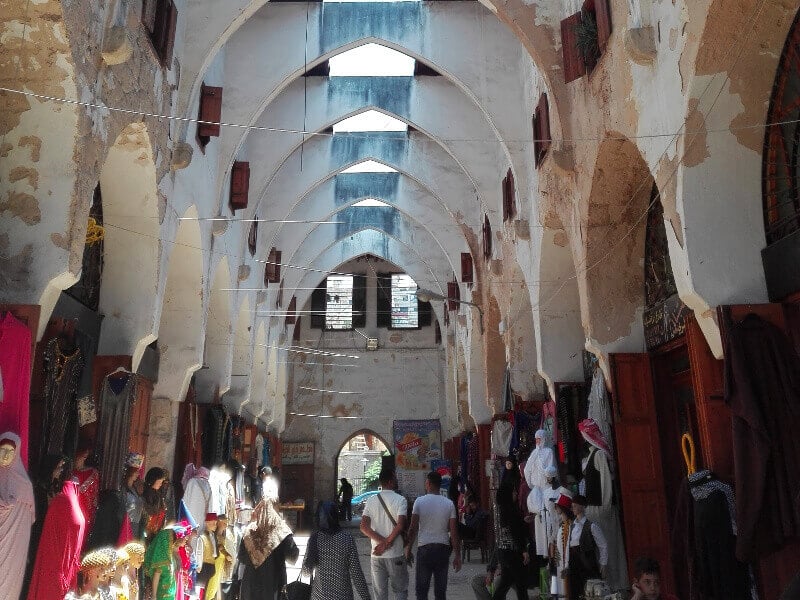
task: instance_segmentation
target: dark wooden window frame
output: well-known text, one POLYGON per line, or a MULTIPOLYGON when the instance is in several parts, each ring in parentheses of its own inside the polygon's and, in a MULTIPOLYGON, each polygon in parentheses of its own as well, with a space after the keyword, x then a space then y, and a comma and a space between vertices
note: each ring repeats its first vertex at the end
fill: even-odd
POLYGON ((231 170, 230 185, 230 195, 229 204, 232 212, 248 208, 249 193, 250 171, 249 162, 243 161, 235 161, 232 166, 231 170))
POLYGON ((542 164, 548 152, 551 145, 551 137, 549 111, 549 101, 546 93, 542 93, 536 107, 533 118, 534 154, 534 163, 537 168, 542 164))
POLYGON ((609 0, 585 0, 580 11, 569 16, 561 21, 562 53, 565 83, 569 83, 593 71, 600 59, 605 53, 612 30, 611 10, 609 0), (585 58, 577 45, 577 34, 575 29, 581 25, 586 14, 592 14, 597 24, 599 55, 595 57, 585 58))
POLYGON ((178 14, 177 9, 173 0, 143 0, 141 20, 153 50, 162 67, 169 69, 172 61, 178 14))
POLYGON ((463 252, 461 255, 461 281, 466 284, 470 284, 474 283, 474 266, 472 254, 469 252, 463 252))
POLYGON ((222 105, 223 87, 208 86, 203 83, 201 88, 198 111, 198 120, 204 123, 197 123, 197 139, 200 149, 205 153, 205 148, 210 141, 211 137, 219 137, 222 105))

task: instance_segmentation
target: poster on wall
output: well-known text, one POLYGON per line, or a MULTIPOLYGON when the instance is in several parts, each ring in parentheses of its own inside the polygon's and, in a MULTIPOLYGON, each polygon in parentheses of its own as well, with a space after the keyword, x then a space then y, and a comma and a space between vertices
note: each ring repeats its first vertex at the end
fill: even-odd
POLYGON ((395 448, 395 461, 398 484, 401 493, 409 497, 414 498, 425 494, 424 480, 428 472, 433 468, 431 461, 442 458, 441 428, 439 419, 428 420, 397 420, 393 422, 393 441, 395 448))
POLYGON ((440 492, 443 495, 447 495, 452 481, 452 465, 450 460, 446 459, 431 459, 431 470, 439 473, 442 477, 442 482, 440 492))
POLYGON ((282 444, 282 465, 305 465, 314 464, 314 442, 286 442, 282 444))

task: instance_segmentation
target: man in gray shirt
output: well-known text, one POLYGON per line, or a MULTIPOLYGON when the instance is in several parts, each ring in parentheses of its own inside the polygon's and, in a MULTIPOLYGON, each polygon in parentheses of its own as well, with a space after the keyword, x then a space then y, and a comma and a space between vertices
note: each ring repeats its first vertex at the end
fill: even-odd
POLYGON ((455 506, 449 498, 440 495, 441 477, 439 473, 432 471, 426 477, 425 485, 427 494, 416 499, 413 507, 410 527, 405 552, 409 557, 414 540, 419 537, 415 588, 417 600, 427 600, 431 577, 434 577, 434 600, 446 600, 446 594, 450 549, 456 551, 453 563, 454 571, 458 572, 461 567, 460 541, 458 535, 455 506))

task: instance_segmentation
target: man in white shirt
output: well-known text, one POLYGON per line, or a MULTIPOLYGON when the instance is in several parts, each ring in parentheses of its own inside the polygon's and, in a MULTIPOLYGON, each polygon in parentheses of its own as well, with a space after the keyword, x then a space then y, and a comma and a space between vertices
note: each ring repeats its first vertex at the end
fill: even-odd
POLYGON ((427 475, 425 485, 427 494, 417 498, 412 509, 412 517, 405 552, 409 557, 414 540, 419 537, 415 586, 417 600, 427 600, 431 576, 434 578, 434 600, 446 600, 447 579, 451 546, 455 554, 453 562, 454 571, 458 572, 461 567, 460 541, 458 536, 456 511, 453 502, 446 497, 440 495, 441 477, 439 473, 432 471, 427 475))
POLYGON ((378 600, 388 600, 389 596, 388 588, 390 583, 396 600, 408 600, 408 569, 403 551, 402 531, 404 531, 407 518, 407 500, 395 491, 397 486, 394 468, 383 468, 379 474, 380 492, 366 501, 360 528, 361 532, 372 541, 371 568, 374 596, 378 600))
POLYGON ((600 527, 586 518, 585 511, 587 504, 586 498, 581 495, 576 495, 571 502, 575 516, 570 532, 568 573, 569 577, 570 589, 576 591, 576 596, 583 593, 586 583, 590 579, 605 578, 608 561, 608 546, 604 535, 600 527))

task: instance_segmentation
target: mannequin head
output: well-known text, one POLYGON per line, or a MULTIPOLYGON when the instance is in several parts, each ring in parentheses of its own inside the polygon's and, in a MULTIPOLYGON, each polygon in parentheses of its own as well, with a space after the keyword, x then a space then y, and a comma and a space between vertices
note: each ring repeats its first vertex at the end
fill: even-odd
POLYGON ((123 547, 123 550, 128 554, 128 567, 138 570, 143 564, 145 552, 145 546, 138 542, 130 542, 123 547))
POLYGON ((536 448, 540 448, 544 445, 545 431, 541 429, 536 431, 535 436, 535 442, 536 448))
POLYGON ((7 438, 0 439, 0 468, 7 468, 11 466, 16 456, 17 450, 17 445, 14 440, 7 438))
POLYGON ((228 519, 226 514, 222 513, 217 516, 217 521, 216 532, 218 536, 225 534, 228 526, 228 519))
POLYGON ((158 491, 162 488, 167 477, 167 472, 165 469, 158 467, 153 467, 146 472, 145 481, 146 488, 158 491))
POLYGON ((91 551, 84 556, 81 562, 80 573, 82 581, 81 588, 82 592, 88 592, 93 593, 97 591, 99 587, 107 585, 115 570, 116 556, 116 551, 112 548, 102 548, 100 549, 91 551))
POLYGON ((587 501, 585 497, 581 495, 577 495, 573 498, 572 509, 577 519, 585 515, 586 509, 587 501))
POLYGON ((573 518, 572 507, 572 500, 566 496, 561 495, 555 503, 555 510, 560 522, 565 522, 573 518))
POLYGON ((213 513, 210 513, 206 515, 204 523, 205 528, 208 532, 212 533, 216 531, 218 526, 218 522, 217 515, 213 513))

